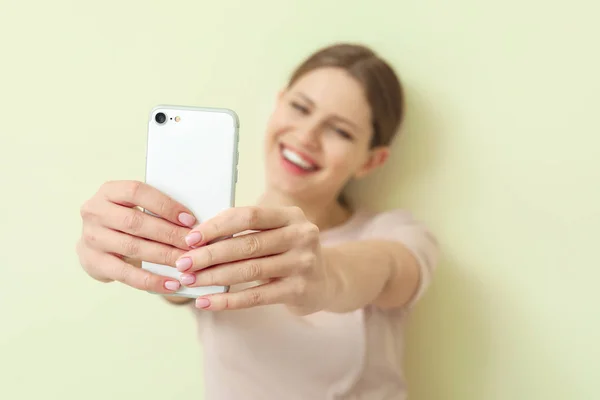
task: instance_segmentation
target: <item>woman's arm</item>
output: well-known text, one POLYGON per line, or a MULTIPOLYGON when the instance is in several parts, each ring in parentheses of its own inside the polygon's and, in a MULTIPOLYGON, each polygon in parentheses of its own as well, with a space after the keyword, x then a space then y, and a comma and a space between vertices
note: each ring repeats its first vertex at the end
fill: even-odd
MULTIPOLYGON (((401 307, 408 303, 416 293, 419 283, 420 273, 416 258, 410 252, 402 243, 398 242, 379 240, 349 242, 335 247, 322 249, 325 262, 335 278, 335 296, 331 304, 325 311, 340 312, 346 312, 361 308, 369 304, 373 304, 381 308, 388 308, 401 307)), ((186 297, 162 296, 168 301, 174 304, 185 304, 194 300, 186 297)))
POLYGON ((424 227, 402 214, 384 214, 369 223, 362 232, 365 241, 356 241, 333 247, 322 247, 319 228, 307 219, 298 207, 278 207, 274 208, 246 207, 229 209, 192 229, 189 239, 195 239, 188 245, 196 247, 183 254, 175 264, 191 286, 232 285, 261 282, 238 291, 203 296, 196 300, 196 307, 216 311, 248 308, 272 304, 284 304, 295 314, 304 315, 324 310, 343 312, 354 310, 371 303, 382 308, 405 307, 416 300, 419 292, 429 280, 436 258, 433 246, 435 242, 424 227), (254 231, 248 234, 235 236, 226 240, 214 241, 219 238, 231 236, 244 231, 254 231))
POLYGON ((402 307, 408 303, 416 293, 420 278, 420 272, 417 260, 401 242, 381 240, 366 240, 345 243, 335 247, 323 248, 323 256, 326 268, 330 270, 335 282, 335 287, 333 300, 325 310, 335 312, 348 312, 372 304, 382 308, 402 307))

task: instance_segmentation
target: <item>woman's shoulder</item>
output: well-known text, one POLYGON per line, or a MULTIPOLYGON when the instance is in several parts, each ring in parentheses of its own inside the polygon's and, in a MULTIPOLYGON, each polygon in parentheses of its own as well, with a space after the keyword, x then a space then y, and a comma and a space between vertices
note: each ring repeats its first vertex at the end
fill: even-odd
POLYGON ((353 215, 363 216, 364 223, 371 224, 409 224, 419 222, 417 218, 413 212, 404 208, 394 208, 382 210, 376 210, 371 208, 361 207, 363 208, 358 208, 354 211, 353 215))

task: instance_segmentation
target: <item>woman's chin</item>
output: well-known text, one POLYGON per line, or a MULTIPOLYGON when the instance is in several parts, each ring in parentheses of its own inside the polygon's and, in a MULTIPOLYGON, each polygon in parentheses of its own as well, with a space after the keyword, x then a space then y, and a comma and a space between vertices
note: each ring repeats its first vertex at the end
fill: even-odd
POLYGON ((301 198, 306 197, 307 193, 314 193, 314 185, 311 185, 306 182, 293 182, 288 179, 284 177, 267 177, 267 190, 270 192, 278 193, 282 195, 300 199, 301 198))

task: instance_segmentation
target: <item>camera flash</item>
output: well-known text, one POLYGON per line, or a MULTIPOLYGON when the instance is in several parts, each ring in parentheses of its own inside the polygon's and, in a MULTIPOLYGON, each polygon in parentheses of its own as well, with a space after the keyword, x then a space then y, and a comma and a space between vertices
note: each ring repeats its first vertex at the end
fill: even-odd
POLYGON ((180 116, 176 116, 175 119, 176 122, 179 122, 181 120, 180 116))

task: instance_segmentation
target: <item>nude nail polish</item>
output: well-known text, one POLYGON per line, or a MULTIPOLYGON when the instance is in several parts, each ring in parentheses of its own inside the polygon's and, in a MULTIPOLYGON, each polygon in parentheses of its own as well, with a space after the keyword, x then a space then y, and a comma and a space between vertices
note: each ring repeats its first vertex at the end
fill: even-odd
POLYGON ((166 281, 164 284, 165 288, 168 290, 175 291, 179 289, 181 285, 180 282, 176 281, 166 281))
POLYGON ((198 298, 195 303, 196 307, 199 308, 206 308, 210 306, 210 300, 205 298, 198 298))
POLYGON ((178 217, 179 222, 189 227, 192 227, 196 221, 195 217, 187 213, 183 212, 184 213, 180 213, 178 217))
POLYGON ((186 236, 185 240, 188 246, 192 246, 195 245, 201 241, 202 237, 201 233, 199 232, 193 232, 186 236))
POLYGON ((180 280, 181 284, 185 285, 189 285, 193 284, 196 280, 196 276, 193 274, 186 273, 181 275, 180 280))
POLYGON ((181 272, 183 272, 187 270, 192 267, 192 262, 191 258, 187 257, 185 257, 176 261, 176 268, 181 272))

